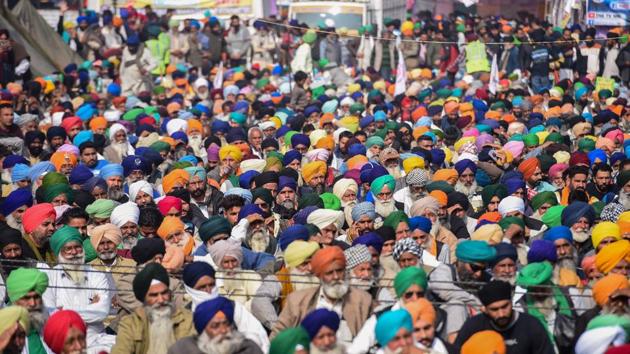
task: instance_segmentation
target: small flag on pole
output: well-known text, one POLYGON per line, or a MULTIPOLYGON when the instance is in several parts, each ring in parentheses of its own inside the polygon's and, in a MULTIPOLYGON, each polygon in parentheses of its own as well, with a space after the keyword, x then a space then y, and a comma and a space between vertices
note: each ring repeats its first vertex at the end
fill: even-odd
POLYGON ((223 62, 221 62, 218 69, 213 82, 213 88, 218 89, 216 88, 221 88, 223 84, 223 74, 224 69, 223 66, 223 62))
POLYGON ((492 94, 496 94, 499 81, 498 65, 497 62, 496 54, 493 55, 491 70, 489 85, 489 90, 492 94))

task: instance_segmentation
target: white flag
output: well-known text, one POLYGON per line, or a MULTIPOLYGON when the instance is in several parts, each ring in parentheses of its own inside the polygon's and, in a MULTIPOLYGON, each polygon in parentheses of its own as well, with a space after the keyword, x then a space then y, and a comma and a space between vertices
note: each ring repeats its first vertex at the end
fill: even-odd
POLYGON ((497 91, 497 87, 499 83, 499 77, 497 61, 496 54, 493 55, 491 70, 489 85, 489 90, 492 94, 496 94, 497 91))
POLYGON ((399 60, 396 73, 395 93, 393 94, 396 96, 400 94, 404 94, 406 90, 407 71, 402 52, 399 48, 398 51, 399 60))
POLYGON ((223 66, 223 62, 221 62, 218 69, 213 82, 213 88, 216 89, 222 88, 223 82, 223 74, 224 69, 223 66))

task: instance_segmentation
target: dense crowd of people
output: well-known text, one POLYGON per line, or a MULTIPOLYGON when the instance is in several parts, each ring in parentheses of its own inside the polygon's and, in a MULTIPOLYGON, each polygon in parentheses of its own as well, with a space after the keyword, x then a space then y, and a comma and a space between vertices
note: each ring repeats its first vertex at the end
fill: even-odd
POLYGON ((174 20, 174 10, 160 15, 148 8, 82 13, 74 23, 66 20, 63 6, 57 31, 70 48, 86 59, 44 77, 33 76, 28 53, 1 30, 0 151, 2 186, 0 214, 0 352, 7 353, 293 354, 320 353, 446 354, 563 353, 630 353, 630 130, 628 29, 611 28, 604 39, 580 24, 558 29, 529 15, 516 19, 453 14, 445 17, 422 13, 356 29, 320 27, 314 30, 294 21, 273 19, 244 22, 236 15, 224 23, 209 13, 203 20, 174 20))

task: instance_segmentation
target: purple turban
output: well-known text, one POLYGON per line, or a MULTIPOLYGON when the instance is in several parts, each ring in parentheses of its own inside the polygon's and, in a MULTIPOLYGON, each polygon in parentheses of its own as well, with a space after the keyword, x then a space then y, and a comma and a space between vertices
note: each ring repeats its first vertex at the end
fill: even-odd
POLYGON ((468 159, 464 159, 462 160, 457 162, 454 166, 455 170, 457 171, 459 175, 462 175, 463 173, 466 169, 470 169, 474 175, 475 172, 476 174, 477 168, 476 164, 472 161, 468 159))
POLYGON ((294 134, 291 138, 291 146, 294 148, 299 145, 303 145, 307 147, 307 148, 310 147, 310 140, 308 136, 304 134, 294 134))
POLYGON ((538 239, 533 241, 528 252, 527 257, 528 263, 533 263, 538 262, 549 261, 553 263, 557 262, 557 255, 556 248, 553 242, 546 240, 542 240, 538 239))
POLYGON ((353 240, 352 247, 358 244, 362 244, 366 246, 370 246, 376 249, 379 255, 381 251, 384 243, 382 238, 374 232, 371 232, 364 234, 353 240))
POLYGON ((324 308, 320 308, 312 311, 307 315, 304 318, 301 323, 301 325, 306 331, 311 339, 315 338, 318 333, 323 326, 327 327, 335 332, 338 330, 340 323, 340 319, 336 312, 324 308))

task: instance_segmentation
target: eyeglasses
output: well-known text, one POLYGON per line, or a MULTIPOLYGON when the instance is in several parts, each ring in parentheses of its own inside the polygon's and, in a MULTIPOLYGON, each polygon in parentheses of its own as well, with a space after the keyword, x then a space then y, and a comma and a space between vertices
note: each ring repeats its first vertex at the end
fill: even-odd
POLYGON ((405 299, 410 299, 414 297, 415 295, 417 298, 421 298, 424 297, 424 292, 422 291, 409 291, 411 292, 407 292, 403 295, 405 299))
POLYGON ((474 263, 470 263, 469 265, 473 273, 475 273, 485 271, 486 267, 485 265, 475 264, 474 263))

